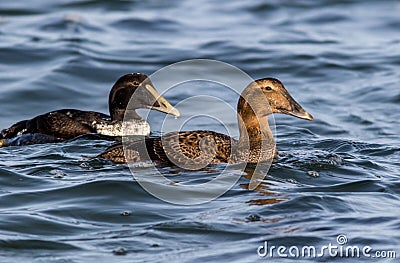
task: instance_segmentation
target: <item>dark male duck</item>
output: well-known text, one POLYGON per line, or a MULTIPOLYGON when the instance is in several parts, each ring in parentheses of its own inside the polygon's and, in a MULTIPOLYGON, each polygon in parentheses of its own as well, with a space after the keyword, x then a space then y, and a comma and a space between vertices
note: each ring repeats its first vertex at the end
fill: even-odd
POLYGON ((123 132, 130 135, 150 135, 150 127, 147 121, 141 119, 135 110, 139 108, 143 108, 155 110, 176 116, 180 115, 179 111, 170 105, 171 104, 159 94, 147 76, 140 73, 134 73, 125 75, 119 78, 113 86, 109 94, 109 108, 110 116, 97 112, 72 109, 63 109, 50 112, 37 116, 29 120, 23 120, 0 132, 0 147, 16 145, 57 142, 71 139, 84 134, 90 134, 95 133, 108 136, 122 136, 123 132), (131 103, 130 99, 135 92, 131 103))
POLYGON ((127 142, 124 147, 120 142, 108 148, 96 157, 107 159, 119 163, 145 161, 151 160, 159 164, 175 165, 188 169, 196 169, 201 168, 210 163, 257 163, 263 161, 274 161, 277 156, 277 151, 271 130, 268 123, 268 114, 279 113, 290 115, 307 120, 313 120, 312 116, 301 107, 291 96, 279 80, 272 78, 263 78, 250 83, 241 94, 237 105, 238 123, 240 133, 238 141, 227 135, 211 131, 204 130, 173 132, 154 138, 149 137, 142 140, 127 142))

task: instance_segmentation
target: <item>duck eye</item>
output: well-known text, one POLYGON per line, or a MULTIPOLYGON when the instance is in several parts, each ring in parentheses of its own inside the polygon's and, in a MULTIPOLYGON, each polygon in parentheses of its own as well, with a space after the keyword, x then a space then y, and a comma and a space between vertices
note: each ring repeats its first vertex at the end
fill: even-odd
POLYGON ((273 89, 269 86, 267 86, 266 85, 265 90, 270 91, 273 89))

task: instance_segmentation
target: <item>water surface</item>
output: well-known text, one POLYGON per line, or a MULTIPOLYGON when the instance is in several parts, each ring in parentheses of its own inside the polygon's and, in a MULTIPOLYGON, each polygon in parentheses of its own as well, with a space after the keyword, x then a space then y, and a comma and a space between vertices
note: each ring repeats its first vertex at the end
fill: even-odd
MULTIPOLYGON (((204 58, 224 61, 240 68, 254 78, 270 76, 281 79, 294 98, 315 117, 313 123, 287 116, 276 116, 277 142, 281 155, 257 190, 247 191, 251 170, 245 172, 237 184, 223 196, 212 202, 194 206, 175 206, 152 197, 137 184, 126 166, 95 162, 84 163, 81 158, 96 155, 113 142, 85 137, 64 143, 21 147, 0 148, 0 262, 167 262, 250 262, 279 259, 259 258, 256 249, 266 241, 275 246, 312 245, 318 247, 337 243, 336 239, 339 234, 347 235, 349 245, 371 246, 374 250, 395 250, 400 257, 400 241, 398 209, 400 204, 399 154, 400 94, 400 37, 398 33, 400 6, 399 1, 219 1, 129 1, 79 0, 73 1, 1 1, 0 9, 0 128, 7 127, 17 121, 59 108, 74 108, 107 112, 108 91, 117 77, 130 72, 152 73, 166 65, 186 59, 204 58)), ((171 177, 178 181, 197 182, 215 177, 223 167, 218 166, 209 172, 192 172, 178 171, 171 177)), ((200 118, 189 123, 187 129, 220 129, 220 124, 200 118)), ((189 94, 177 89, 166 96, 173 105, 189 94)), ((184 107, 180 111, 187 116, 197 113, 198 108, 184 107)), ((161 123, 156 113, 150 120, 154 128, 161 123)), ((226 123, 233 128, 237 120, 231 117, 226 123)), ((344 260, 327 256, 319 261, 344 260)), ((138 167, 138 172, 146 174, 149 170, 138 167)), ((234 103, 237 97, 227 96, 227 100, 234 103)), ((191 95, 199 92, 194 86, 191 95)), ((348 261, 373 260, 363 258, 348 261)))

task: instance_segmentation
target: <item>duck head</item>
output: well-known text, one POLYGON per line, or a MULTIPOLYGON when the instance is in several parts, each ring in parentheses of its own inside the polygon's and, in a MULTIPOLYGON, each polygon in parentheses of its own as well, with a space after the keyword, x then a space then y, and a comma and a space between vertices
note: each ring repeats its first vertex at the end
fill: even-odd
POLYGON ((249 84, 243 92, 239 101, 238 110, 244 119, 251 111, 251 115, 261 117, 274 113, 278 113, 290 115, 307 120, 313 120, 313 117, 298 104, 288 92, 283 85, 278 79, 270 78, 262 78, 264 79, 259 79, 249 84))
POLYGON ((140 118, 135 111, 136 109, 141 108, 156 110, 162 112, 176 116, 180 116, 179 111, 170 104, 166 99, 162 97, 154 87, 150 80, 146 75, 139 73, 133 73, 131 74, 127 74, 119 78, 111 89, 109 96, 109 109, 112 120, 123 120, 125 112, 128 110, 133 114, 130 115, 134 118, 140 118), (135 94, 132 103, 130 101, 133 94, 135 94), (130 109, 127 109, 128 105, 130 109))

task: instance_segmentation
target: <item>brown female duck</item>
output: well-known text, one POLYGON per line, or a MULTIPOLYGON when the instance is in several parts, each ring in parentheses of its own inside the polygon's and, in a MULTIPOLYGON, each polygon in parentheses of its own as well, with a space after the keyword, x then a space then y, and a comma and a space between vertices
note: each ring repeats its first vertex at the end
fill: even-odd
POLYGON ((227 135, 211 131, 199 130, 168 133, 160 137, 148 138, 139 141, 127 142, 124 147, 121 143, 111 146, 96 157, 111 160, 118 163, 152 160, 157 163, 174 164, 184 168, 193 169, 198 169, 209 163, 237 163, 241 162, 256 163, 263 161, 271 161, 278 156, 273 136, 268 123, 268 115, 275 113, 288 114, 302 119, 313 120, 312 116, 301 107, 291 96, 279 80, 272 78, 264 78, 252 82, 245 88, 240 97, 237 105, 238 121, 240 134, 238 141, 227 135))
POLYGON ((158 93, 146 75, 139 73, 125 75, 119 78, 113 86, 109 95, 109 106, 110 116, 97 112, 72 109, 63 109, 50 112, 43 114, 29 120, 23 120, 0 132, 0 147, 16 145, 21 145, 56 142, 62 141, 74 138, 80 135, 94 133, 109 136, 122 136, 122 130, 131 135, 149 135, 150 131, 150 125, 138 115, 135 110, 139 108, 147 108, 178 116, 179 112, 166 100, 158 93), (129 113, 129 118, 126 118, 127 122, 123 122, 125 113, 129 113), (130 103, 130 99, 135 92, 134 100, 130 103))

